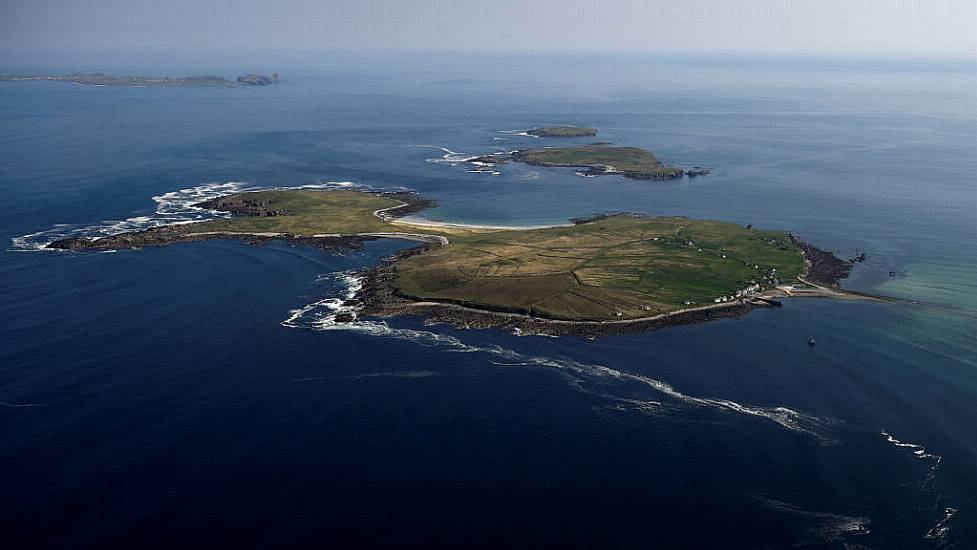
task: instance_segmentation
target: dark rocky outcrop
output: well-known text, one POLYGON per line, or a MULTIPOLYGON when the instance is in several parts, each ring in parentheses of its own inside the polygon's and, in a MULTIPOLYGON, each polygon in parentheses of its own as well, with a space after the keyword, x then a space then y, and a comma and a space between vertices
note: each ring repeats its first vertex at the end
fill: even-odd
POLYGON ((278 83, 278 74, 274 72, 271 77, 254 73, 249 73, 249 74, 237 77, 236 82, 242 86, 265 86, 278 83))
POLYGON ((226 212, 228 212, 235 216, 258 217, 264 217, 288 215, 287 210, 270 208, 264 201, 256 200, 248 197, 246 193, 238 194, 219 197, 198 203, 193 205, 194 207, 226 212))
POLYGON ((399 191, 382 194, 385 196, 403 202, 403 206, 387 210, 381 217, 387 220, 401 217, 437 206, 437 202, 435 200, 422 197, 411 191, 399 191))
POLYGON ((526 134, 537 137, 543 138, 550 137, 563 138, 597 136, 597 129, 586 127, 540 127, 526 131, 526 134))
POLYGON ((57 240, 47 245, 45 248, 70 251, 98 251, 135 249, 183 243, 217 240, 237 240, 259 245, 277 240, 332 251, 341 251, 361 249, 365 241, 373 240, 373 237, 358 236, 315 237, 285 234, 275 236, 243 233, 211 232, 194 233, 187 229, 191 225, 156 227, 143 231, 123 233, 94 239, 86 237, 70 237, 57 240))
POLYGON ((804 277, 810 282, 827 287, 836 288, 840 287, 840 280, 848 277, 853 266, 853 262, 843 260, 830 252, 822 250, 798 238, 793 233, 785 233, 790 241, 803 252, 808 265, 808 270, 804 277))

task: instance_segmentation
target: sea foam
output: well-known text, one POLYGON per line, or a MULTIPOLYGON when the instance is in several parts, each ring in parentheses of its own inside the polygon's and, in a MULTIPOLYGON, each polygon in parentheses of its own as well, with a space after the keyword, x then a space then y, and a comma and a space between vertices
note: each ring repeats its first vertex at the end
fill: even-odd
POLYGON ((322 299, 288 312, 288 316, 281 324, 286 327, 328 331, 348 331, 370 336, 397 339, 428 347, 439 347, 449 352, 462 353, 479 353, 491 356, 494 364, 509 367, 529 367, 553 369, 569 375, 575 388, 637 407, 659 406, 656 400, 635 400, 634 396, 615 393, 614 388, 603 389, 609 383, 635 384, 686 406, 705 407, 768 420, 788 430, 809 434, 824 440, 817 430, 826 420, 782 406, 766 407, 739 403, 732 400, 691 396, 681 392, 666 382, 643 375, 620 370, 598 364, 583 363, 570 359, 528 355, 495 345, 487 346, 471 345, 451 335, 422 330, 392 327, 385 321, 359 319, 357 308, 348 303, 362 287, 362 279, 351 272, 332 273, 332 279, 344 287, 339 296, 322 299), (337 321, 338 315, 342 315, 350 321, 337 321))
MULTIPOLYGON (((909 449, 917 459, 932 462, 922 484, 922 490, 931 490, 938 470, 942 463, 943 456, 928 451, 921 444, 902 441, 890 434, 887 430, 883 429, 880 433, 887 441, 895 447, 909 449)), ((941 540, 945 539, 950 530, 950 521, 957 512, 955 507, 945 506, 942 518, 925 534, 925 538, 941 540)), ((938 504, 942 499, 943 495, 937 495, 938 504)))
MULTIPOLYGON (((252 186, 242 182, 207 183, 158 195, 151 198, 157 205, 153 214, 132 217, 122 220, 108 220, 92 224, 58 224, 50 229, 13 238, 11 249, 17 251, 46 250, 47 245, 57 240, 72 237, 84 237, 94 239, 126 232, 141 231, 158 227, 200 222, 230 216, 226 212, 204 209, 193 205, 212 199, 237 193, 266 190, 313 189, 348 189, 352 188, 375 189, 347 181, 331 181, 290 187, 268 187, 252 186)), ((399 187, 394 190, 404 190, 399 187)))

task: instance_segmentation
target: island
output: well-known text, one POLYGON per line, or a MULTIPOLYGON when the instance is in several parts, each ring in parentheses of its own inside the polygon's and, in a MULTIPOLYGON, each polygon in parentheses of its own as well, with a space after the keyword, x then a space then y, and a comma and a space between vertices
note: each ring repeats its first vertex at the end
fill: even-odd
POLYGON ((411 192, 385 193, 351 190, 277 190, 240 193, 199 203, 196 207, 222 213, 225 217, 196 223, 167 226, 97 238, 74 237, 53 241, 47 248, 73 251, 129 249, 215 239, 239 239, 258 244, 277 239, 332 250, 358 249, 366 240, 387 238, 418 242, 381 265, 362 271, 362 287, 347 304, 358 313, 336 319, 338 323, 358 318, 416 315, 466 328, 504 327, 526 334, 572 334, 589 336, 646 330, 742 315, 757 307, 780 307, 780 298, 791 296, 872 298, 838 288, 853 264, 806 243, 789 233, 762 230, 724 222, 624 213, 604 214, 562 225, 532 229, 460 226, 406 217, 435 204, 411 192))
POLYGON ((587 127, 561 126, 554 126, 552 127, 539 127, 528 130, 524 133, 528 135, 541 138, 554 137, 561 138, 597 136, 597 130, 593 128, 587 127))
POLYGON ((109 86, 140 87, 240 87, 263 86, 279 83, 279 73, 273 73, 270 77, 253 73, 237 77, 236 81, 217 76, 210 75, 206 76, 167 77, 149 76, 114 76, 102 73, 74 73, 67 75, 16 75, 0 74, 0 81, 45 81, 66 82, 78 85, 102 87, 109 86))
POLYGON ((503 164, 510 161, 545 167, 571 167, 585 169, 577 174, 588 178, 603 175, 618 175, 631 179, 665 181, 685 176, 692 177, 709 174, 708 169, 698 167, 683 169, 666 165, 651 152, 637 147, 623 147, 605 143, 597 143, 587 145, 575 146, 534 148, 474 157, 466 161, 480 166, 503 164))

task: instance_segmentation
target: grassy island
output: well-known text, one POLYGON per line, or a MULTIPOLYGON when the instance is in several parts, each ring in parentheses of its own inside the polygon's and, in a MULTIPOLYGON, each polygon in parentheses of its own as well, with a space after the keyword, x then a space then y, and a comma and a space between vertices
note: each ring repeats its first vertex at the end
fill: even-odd
POLYGON ((516 326, 513 320, 536 323, 529 330, 547 331, 537 323, 562 324, 564 333, 577 323, 590 328, 630 322, 682 324, 743 312, 762 301, 780 295, 802 275, 835 287, 850 265, 787 234, 719 222, 623 213, 598 217, 562 226, 528 229, 457 226, 400 218, 405 214, 426 208, 433 203, 410 193, 379 193, 355 191, 282 190, 240 193, 200 203, 198 207, 229 212, 231 217, 197 223, 163 227, 93 239, 72 237, 51 243, 48 248, 73 250, 133 248, 221 238, 242 238, 258 242, 277 238, 327 248, 356 247, 369 238, 399 238, 423 242, 383 266, 370 270, 359 300, 365 314, 388 315, 419 313, 469 326, 516 326))
POLYGON ((586 176, 618 175, 633 179, 652 180, 668 180, 686 176, 694 176, 707 174, 708 170, 697 168, 687 170, 666 165, 651 152, 637 147, 622 147, 609 144, 591 144, 579 146, 534 148, 503 154, 490 155, 471 159, 471 161, 487 164, 501 164, 510 160, 543 167, 572 167, 586 169, 579 174, 586 176))
POLYGON ((545 138, 546 137, 557 137, 562 138, 596 136, 598 131, 594 128, 586 127, 558 126, 552 127, 539 127, 526 131, 526 134, 537 137, 545 138))

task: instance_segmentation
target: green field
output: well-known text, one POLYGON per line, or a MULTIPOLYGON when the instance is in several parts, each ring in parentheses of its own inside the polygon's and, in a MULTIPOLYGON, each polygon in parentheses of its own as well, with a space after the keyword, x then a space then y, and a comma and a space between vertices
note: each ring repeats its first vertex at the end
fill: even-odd
POLYGON ((647 218, 623 214, 570 227, 476 233, 454 236, 449 245, 397 263, 395 286, 400 293, 419 299, 445 300, 476 306, 518 311, 544 317, 581 320, 645 317, 691 307, 713 304, 714 299, 760 281, 770 267, 776 268, 781 279, 792 279, 804 271, 804 259, 781 233, 752 230, 732 224, 676 218, 647 218))
POLYGON ((597 136, 597 129, 586 127, 556 126, 554 127, 539 127, 528 131, 525 133, 538 137, 574 137, 597 136))
POLYGON ((538 316, 562 319, 591 320, 639 318, 686 308, 713 304, 715 298, 733 293, 755 282, 765 286, 764 277, 770 268, 776 268, 780 280, 792 280, 804 270, 804 260, 798 249, 781 233, 751 229, 727 223, 671 217, 650 217, 622 214, 569 226, 527 230, 435 229, 385 221, 374 215, 376 210, 400 204, 396 199, 384 195, 351 191, 271 191, 242 194, 252 203, 282 214, 269 217, 236 217, 186 226, 191 231, 280 232, 303 235, 390 232, 428 233, 449 236, 450 244, 395 262, 393 284, 400 294, 420 300, 448 301, 477 307, 531 313, 538 316))
POLYGON ((269 232, 288 233, 296 235, 330 234, 337 233, 349 234, 391 231, 392 225, 374 215, 374 211, 399 205, 399 200, 379 194, 350 191, 285 190, 281 191, 265 191, 241 194, 267 208, 284 211, 287 215, 271 217, 234 217, 186 226, 196 231, 218 231, 262 233, 269 232))
POLYGON ((626 176, 645 179, 665 179, 682 175, 684 170, 664 165, 652 152, 636 147, 622 147, 598 144, 580 146, 530 149, 514 153, 513 160, 541 166, 564 167, 610 167, 626 176))

